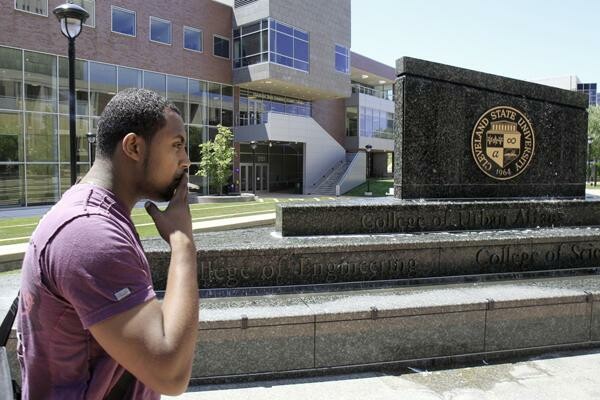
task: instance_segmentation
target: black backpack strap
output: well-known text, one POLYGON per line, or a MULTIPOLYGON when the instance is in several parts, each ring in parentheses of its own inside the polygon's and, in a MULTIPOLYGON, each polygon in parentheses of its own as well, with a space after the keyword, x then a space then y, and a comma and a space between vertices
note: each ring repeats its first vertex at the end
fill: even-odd
POLYGON ((131 398, 131 390, 135 380, 134 376, 128 371, 125 369, 123 373, 115 385, 104 399, 105 400, 125 400, 131 398))
POLYGON ((5 347, 10 335, 18 309, 18 304, 19 296, 18 294, 11 306, 0 327, 0 346, 5 347))

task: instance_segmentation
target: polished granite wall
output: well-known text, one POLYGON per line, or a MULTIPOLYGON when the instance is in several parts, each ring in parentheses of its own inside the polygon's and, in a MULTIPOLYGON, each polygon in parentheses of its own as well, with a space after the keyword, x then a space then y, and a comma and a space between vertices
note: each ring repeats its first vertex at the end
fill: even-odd
POLYGON ((587 98, 579 93, 408 57, 397 60, 395 91, 396 106, 395 115, 395 196, 404 199, 424 198, 447 199, 467 198, 471 199, 492 198, 548 197, 563 198, 583 197, 585 192, 585 168, 587 137, 587 98), (535 138, 530 165, 519 175, 509 180, 495 180, 480 170, 473 158, 471 136, 479 118, 489 110, 499 106, 510 107, 520 111, 530 122, 535 138))

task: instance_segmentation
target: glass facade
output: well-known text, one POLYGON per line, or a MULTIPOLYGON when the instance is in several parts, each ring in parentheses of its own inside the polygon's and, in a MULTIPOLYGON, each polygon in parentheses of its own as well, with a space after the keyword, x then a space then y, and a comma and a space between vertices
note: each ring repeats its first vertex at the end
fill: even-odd
POLYGON ((268 112, 274 112, 307 117, 311 117, 311 103, 307 101, 286 97, 264 93, 251 91, 244 89, 240 89, 239 105, 239 109, 237 125, 243 126, 248 125, 256 125, 268 122, 268 112))
MULTIPOLYGON (((0 46, 0 206, 31 205, 56 202, 62 193, 70 187, 70 156, 68 98, 68 61, 63 57, 9 48, 0 46)), ((85 174, 89 168, 87 132, 96 132, 99 115, 117 91, 132 87, 146 87, 167 96, 181 111, 188 134, 188 149, 192 163, 190 181, 199 185, 205 194, 208 189, 208 179, 192 175, 198 171, 200 156, 198 145, 207 140, 211 132, 216 131, 215 125, 220 123, 231 127, 233 116, 233 88, 228 85, 191 79, 114 65, 82 60, 77 60, 75 69, 77 106, 76 111, 78 176, 85 174)))
POLYGON ((309 36, 307 32, 269 18, 239 27, 233 31, 234 45, 234 68, 239 68, 263 62, 270 62, 308 72, 310 63, 309 50, 309 36))
POLYGON ((600 99, 598 95, 597 88, 597 83, 582 83, 577 85, 577 91, 584 93, 588 95, 588 105, 593 106, 600 105, 600 99))
POLYGON ((350 53, 348 48, 339 45, 335 45, 335 67, 336 71, 348 74, 350 73, 350 53))
POLYGON ((131 36, 136 36, 136 15, 134 11, 127 10, 125 9, 112 6, 112 22, 111 20, 112 27, 112 31, 118 33, 131 36))
POLYGON ((394 115, 391 113, 375 109, 364 107, 359 107, 359 135, 365 137, 373 137, 387 139, 393 139, 393 123, 394 115))
POLYGON ((361 93, 380 98, 387 100, 393 101, 393 84, 372 86, 352 81, 351 84, 352 89, 352 93, 361 93))

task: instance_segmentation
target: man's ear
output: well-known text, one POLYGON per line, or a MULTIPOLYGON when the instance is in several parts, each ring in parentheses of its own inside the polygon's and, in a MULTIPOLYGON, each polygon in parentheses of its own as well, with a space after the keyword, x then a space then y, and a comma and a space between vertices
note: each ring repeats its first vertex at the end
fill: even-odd
POLYGON ((121 142, 122 151, 125 155, 133 160, 138 161, 142 160, 145 153, 145 143, 144 139, 140 136, 132 132, 130 132, 125 136, 121 142))

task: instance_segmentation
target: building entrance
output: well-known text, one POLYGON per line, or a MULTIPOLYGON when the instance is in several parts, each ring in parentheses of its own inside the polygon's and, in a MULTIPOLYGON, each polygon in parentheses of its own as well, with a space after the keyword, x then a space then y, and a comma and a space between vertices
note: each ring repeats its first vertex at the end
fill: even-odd
POLYGON ((264 192, 268 191, 269 185, 269 165, 264 163, 258 163, 254 164, 250 163, 240 163, 240 175, 239 179, 241 192, 254 192, 254 187, 256 188, 256 192, 264 192), (254 173, 254 168, 256 169, 256 173, 254 173))

